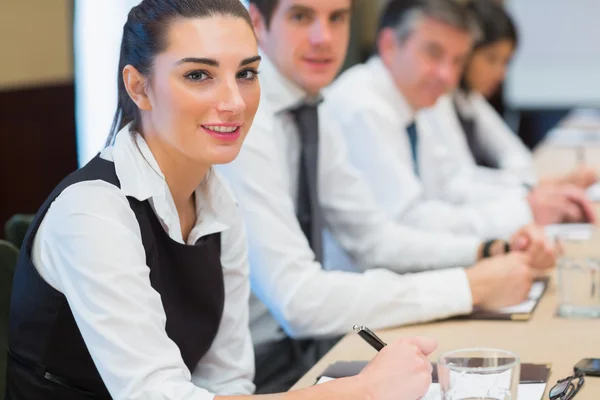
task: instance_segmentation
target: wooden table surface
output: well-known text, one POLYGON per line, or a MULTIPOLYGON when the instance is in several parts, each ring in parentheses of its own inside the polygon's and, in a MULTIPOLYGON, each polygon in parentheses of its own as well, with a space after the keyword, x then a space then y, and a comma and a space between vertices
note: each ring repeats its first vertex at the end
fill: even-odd
MULTIPOLYGON (((436 338, 439 343, 438 349, 431 357, 433 362, 444 352, 455 349, 477 347, 489 347, 509 350, 518 354, 523 363, 552 363, 552 370, 544 399, 547 399, 547 391, 557 380, 572 374, 574 364, 582 358, 600 357, 600 319, 566 319, 555 316, 558 303, 556 281, 554 276, 548 289, 529 322, 449 320, 390 329, 378 332, 384 341, 389 342, 402 336, 424 335, 436 338)), ((375 351, 356 335, 351 333, 344 338, 297 383, 293 389, 303 388, 314 384, 317 378, 329 364, 342 360, 369 360, 375 355, 375 351)), ((541 176, 563 173, 576 166, 577 160, 575 148, 543 146, 535 154, 536 168, 541 176)), ((600 234, 594 234, 590 241, 565 243, 566 255, 573 257, 580 257, 592 255, 600 255, 600 234)), ((584 385, 574 400, 600 400, 600 378, 588 377, 584 385)), ((600 170, 600 147, 585 149, 586 161, 600 170)), ((596 208, 600 216, 600 204, 596 208)))

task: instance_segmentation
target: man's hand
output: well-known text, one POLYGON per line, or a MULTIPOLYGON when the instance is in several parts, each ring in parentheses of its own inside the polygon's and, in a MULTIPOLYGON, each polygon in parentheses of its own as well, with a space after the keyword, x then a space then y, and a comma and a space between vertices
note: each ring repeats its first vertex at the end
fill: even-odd
POLYGON ((529 257, 529 263, 532 268, 542 270, 552 268, 555 264, 558 251, 555 247, 552 241, 547 238, 543 229, 535 224, 531 224, 523 227, 512 236, 510 240, 511 251, 515 251, 527 253, 529 257))
POLYGON ((598 173, 595 168, 593 168, 587 165, 581 165, 574 170, 574 171, 567 175, 565 180, 569 183, 577 186, 583 189, 586 189, 590 186, 597 182, 599 179, 598 173))
POLYGON ((592 203, 586 196, 584 191, 580 188, 571 184, 569 185, 546 185, 538 186, 528 194, 527 199, 531 207, 535 222, 540 225, 544 225, 569 222, 587 222, 594 223, 596 220, 596 215, 592 203))
POLYGON ((473 300, 473 305, 488 309, 495 309, 515 305, 520 303, 527 299, 534 277, 533 269, 529 265, 529 256, 524 253, 513 252, 507 255, 499 256, 483 260, 479 262, 473 267, 466 270, 467 278, 468 278, 473 300))
POLYGON ((599 175, 595 168, 582 164, 574 170, 566 175, 555 177, 548 177, 542 178, 539 182, 539 186, 553 186, 570 185, 574 185, 582 189, 586 189, 595 183, 599 180, 599 175))

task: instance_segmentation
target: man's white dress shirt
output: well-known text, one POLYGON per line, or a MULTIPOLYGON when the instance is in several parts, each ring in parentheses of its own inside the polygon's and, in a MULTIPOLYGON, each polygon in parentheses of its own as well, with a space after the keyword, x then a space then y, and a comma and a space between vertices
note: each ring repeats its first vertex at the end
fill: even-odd
POLYGON ((434 106, 419 113, 419 119, 430 126, 429 133, 438 146, 444 149, 444 161, 453 168, 462 172, 458 174, 448 175, 442 171, 432 174, 424 184, 431 195, 437 197, 445 197, 454 202, 468 202, 493 199, 508 192, 523 196, 526 192, 524 184, 535 185, 536 179, 533 169, 532 155, 481 96, 475 94, 468 97, 455 93, 450 93, 440 98, 434 106), (488 154, 496 160, 501 169, 495 169, 478 166, 469 148, 466 137, 455 107, 455 99, 465 116, 473 117, 477 140, 488 154), (441 186, 435 183, 441 179, 445 181, 445 185, 441 186))
POLYGON ((465 272, 462 268, 450 268, 474 264, 479 241, 476 237, 426 232, 397 224, 377 206, 367 185, 348 163, 345 145, 334 123, 319 110, 319 158, 318 163, 319 199, 328 228, 365 273, 355 273, 325 270, 317 262, 296 217, 300 148, 298 133, 290 110, 305 100, 307 95, 279 72, 265 56, 261 66, 262 97, 257 115, 239 156, 233 163, 218 167, 229 180, 243 211, 248 229, 251 279, 253 291, 270 309, 278 324, 269 316, 266 308, 255 298, 251 304, 251 327, 255 344, 273 341, 284 336, 278 325, 291 337, 326 337, 348 333, 354 324, 363 324, 378 328, 434 319, 471 312, 472 300, 465 272), (431 270, 435 271, 401 275, 397 273, 431 270))
MULTIPOLYGON (((326 92, 325 111, 341 125, 351 164, 364 175, 381 207, 389 212, 397 221, 424 229, 474 235, 482 239, 507 238, 519 228, 532 220, 530 207, 520 193, 513 196, 506 193, 501 193, 502 201, 480 201, 476 204, 456 205, 454 201, 445 201, 444 196, 429 195, 424 181, 443 187, 456 175, 464 174, 463 168, 451 158, 452 153, 439 138, 432 133, 432 121, 416 115, 400 91, 396 89, 393 79, 379 57, 374 57, 365 64, 355 66, 346 71, 326 92), (416 119, 418 135, 418 176, 415 172, 410 142, 406 129, 416 119)), ((499 189, 494 188, 497 197, 499 189)))
POLYGON ((100 180, 76 183, 63 191, 51 205, 34 239, 32 259, 36 269, 47 283, 65 295, 79 328, 97 368, 112 397, 118 399, 212 400, 214 395, 249 394, 253 392, 254 356, 248 321, 248 302, 250 290, 247 257, 247 242, 240 212, 226 183, 216 172, 212 171, 205 182, 196 191, 197 221, 186 242, 191 245, 209 234, 221 232, 221 261, 224 275, 225 303, 220 327, 211 348, 191 373, 183 362, 178 346, 167 336, 165 329, 166 318, 159 294, 151 287, 139 225, 126 196, 142 201, 148 200, 169 236, 177 242, 184 243, 177 211, 166 181, 152 153, 141 135, 129 132, 127 126, 118 134, 115 144, 102 152, 101 157, 114 162, 121 188, 100 180))

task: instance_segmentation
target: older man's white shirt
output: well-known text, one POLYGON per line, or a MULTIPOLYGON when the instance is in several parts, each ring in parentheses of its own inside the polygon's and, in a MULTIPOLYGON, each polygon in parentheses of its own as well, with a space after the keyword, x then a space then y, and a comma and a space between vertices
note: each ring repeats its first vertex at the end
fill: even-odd
MULTIPOLYGON (((512 186, 504 187, 491 183, 487 186, 476 180, 472 171, 466 165, 456 162, 453 152, 457 150, 454 138, 442 138, 436 133, 444 121, 429 117, 416 116, 416 121, 419 138, 418 155, 418 177, 414 172, 409 140, 405 128, 415 120, 415 114, 399 91, 395 89, 394 81, 386 68, 377 56, 365 63, 349 69, 326 91, 325 111, 340 123, 351 163, 365 176, 381 207, 389 212, 399 221, 417 227, 463 234, 473 234, 483 238, 506 237, 532 220, 531 210, 523 195, 523 191, 512 186), (472 205, 475 196, 480 196, 476 203, 472 205)), ((456 130, 448 130, 455 135, 456 130)))
POLYGON ((461 91, 443 96, 434 106, 419 113, 419 119, 428 123, 431 127, 430 134, 447 148, 446 161, 467 172, 463 174, 449 177, 444 188, 427 186, 433 196, 445 196, 454 201, 476 201, 495 197, 498 189, 523 191, 524 183, 534 185, 536 181, 533 165, 533 158, 531 153, 481 95, 474 93, 463 95, 461 91), (489 157, 498 165, 498 169, 478 166, 469 148, 465 134, 457 113, 457 105, 463 115, 473 120, 475 139, 485 153, 489 157), (469 184, 476 187, 470 190, 465 186, 469 184))

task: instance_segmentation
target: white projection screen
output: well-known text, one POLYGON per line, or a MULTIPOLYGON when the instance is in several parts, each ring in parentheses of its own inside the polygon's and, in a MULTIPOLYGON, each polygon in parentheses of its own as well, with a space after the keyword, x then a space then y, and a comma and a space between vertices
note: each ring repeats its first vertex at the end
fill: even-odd
POLYGON ((600 0, 507 0, 506 3, 518 26, 520 39, 520 45, 509 73, 505 87, 505 95, 508 105, 513 108, 526 109, 548 109, 581 107, 600 107, 600 24, 597 20, 600 16, 600 0))

